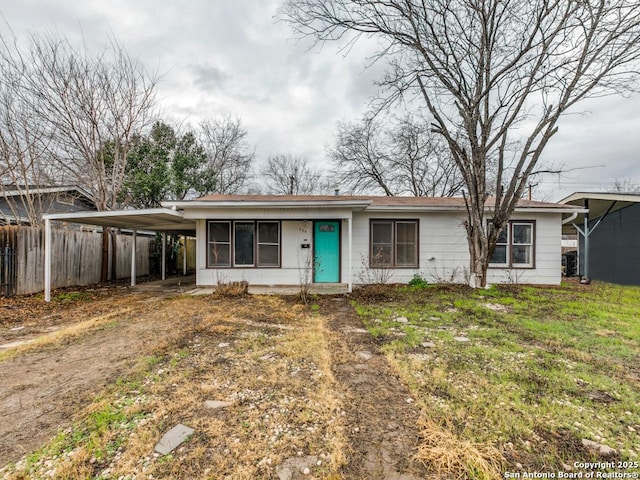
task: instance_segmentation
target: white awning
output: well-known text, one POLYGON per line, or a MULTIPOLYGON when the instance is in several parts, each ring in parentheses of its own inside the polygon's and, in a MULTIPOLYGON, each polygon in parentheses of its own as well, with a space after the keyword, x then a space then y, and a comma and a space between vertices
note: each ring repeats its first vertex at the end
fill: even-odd
POLYGON ((159 231, 190 232, 195 235, 196 223, 195 219, 185 219, 182 212, 166 208, 155 208, 153 209, 127 210, 96 212, 79 212, 43 215, 43 219, 54 221, 67 222, 106 227, 112 227, 128 229, 159 231))

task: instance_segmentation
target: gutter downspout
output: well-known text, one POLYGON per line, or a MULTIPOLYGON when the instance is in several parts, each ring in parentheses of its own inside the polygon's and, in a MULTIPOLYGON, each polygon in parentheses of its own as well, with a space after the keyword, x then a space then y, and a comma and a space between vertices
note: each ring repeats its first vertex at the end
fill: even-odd
POLYGON ((575 212, 571 214, 572 215, 566 218, 567 219, 562 220, 562 225, 564 225, 572 222, 577 218, 578 214, 579 213, 575 212))

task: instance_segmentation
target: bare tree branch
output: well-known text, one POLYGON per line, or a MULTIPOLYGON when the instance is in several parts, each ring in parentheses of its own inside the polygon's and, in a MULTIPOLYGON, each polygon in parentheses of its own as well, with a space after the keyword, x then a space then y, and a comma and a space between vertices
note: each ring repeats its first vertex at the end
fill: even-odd
POLYGON ((318 170, 313 168, 302 158, 293 156, 289 154, 282 154, 269 157, 266 165, 262 168, 260 173, 266 184, 266 190, 268 194, 285 195, 308 195, 321 193, 323 184, 322 179, 322 173, 318 170))
POLYGON ((558 130, 558 123, 563 114, 586 98, 624 92, 634 88, 640 56, 640 2, 618 0, 289 0, 282 7, 281 16, 302 36, 312 37, 317 43, 363 36, 376 38, 382 45, 378 55, 389 60, 390 69, 383 82, 389 89, 388 102, 415 94, 433 120, 433 130, 444 138, 465 184, 467 207, 467 233, 473 284, 484 285, 489 262, 499 234, 508 221, 525 190, 528 177, 534 172, 544 150, 558 130), (490 207, 490 229, 486 226, 485 207, 490 207), (489 202, 490 192, 497 193, 489 202))
POLYGON ((403 195, 426 196, 452 196, 460 191, 462 183, 455 164, 441 141, 431 133, 429 127, 423 122, 419 122, 407 116, 398 120, 386 120, 379 116, 365 118, 359 123, 339 123, 335 145, 329 151, 339 184, 354 192, 381 192, 388 196, 403 195))
POLYGON ((251 177, 255 153, 255 148, 250 145, 247 140, 247 131, 242 125, 240 119, 233 119, 229 117, 223 117, 219 119, 208 119, 200 123, 200 134, 199 139, 205 150, 207 157, 207 166, 208 174, 214 175, 215 192, 223 194, 231 194, 238 193, 247 187, 247 182, 251 177))

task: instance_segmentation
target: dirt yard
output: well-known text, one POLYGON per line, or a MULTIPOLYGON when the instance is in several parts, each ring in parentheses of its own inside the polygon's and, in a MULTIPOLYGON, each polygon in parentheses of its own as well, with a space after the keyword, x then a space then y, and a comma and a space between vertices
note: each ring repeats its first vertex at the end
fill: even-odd
POLYGON ((177 296, 168 297, 152 293, 133 293, 123 287, 62 295, 48 306, 38 299, 0 300, 0 469, 3 478, 280 478, 369 478, 409 480, 427 477, 425 466, 412 460, 419 442, 417 426, 419 411, 408 391, 391 369, 345 298, 322 298, 317 305, 303 306, 288 298, 251 296, 224 298, 177 296), (167 430, 179 422, 196 430, 186 443, 167 456, 153 454, 154 445, 167 430), (211 409, 211 402, 225 401, 224 408, 211 409))

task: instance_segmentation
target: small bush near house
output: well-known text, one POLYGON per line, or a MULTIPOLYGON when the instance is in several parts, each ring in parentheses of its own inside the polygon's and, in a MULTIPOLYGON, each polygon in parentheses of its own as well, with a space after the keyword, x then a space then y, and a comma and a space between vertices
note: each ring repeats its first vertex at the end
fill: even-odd
POLYGON ((236 297, 243 296, 248 294, 248 289, 249 283, 245 280, 241 281, 225 282, 218 282, 217 286, 212 295, 218 297, 236 297))
POLYGON ((413 277, 408 283, 408 285, 414 288, 419 289, 428 287, 429 285, 426 279, 424 279, 421 275, 416 273, 413 277))

